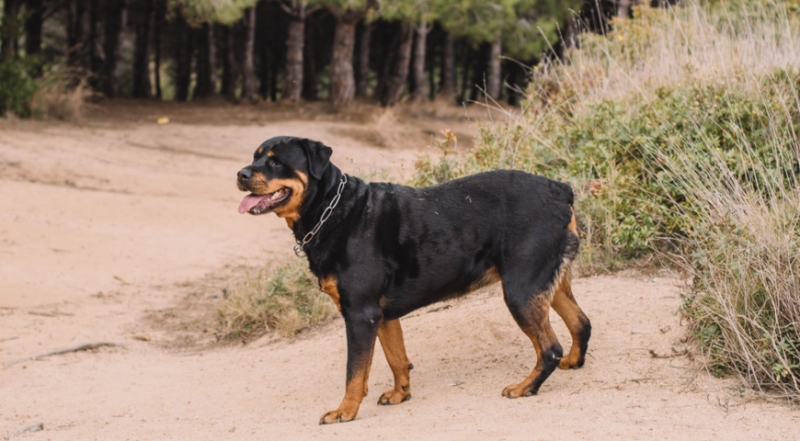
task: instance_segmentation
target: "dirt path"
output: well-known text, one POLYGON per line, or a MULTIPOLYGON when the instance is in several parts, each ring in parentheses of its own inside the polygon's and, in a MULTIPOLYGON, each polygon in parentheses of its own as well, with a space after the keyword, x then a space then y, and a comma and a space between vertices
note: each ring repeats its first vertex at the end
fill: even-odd
MULTIPOLYGON (((368 395, 355 422, 327 427, 316 426, 320 414, 337 406, 344 389, 345 338, 341 320, 287 342, 267 337, 244 346, 217 346, 207 320, 189 320, 213 313, 218 294, 243 267, 260 267, 290 255, 291 237, 279 218, 239 216, 235 210, 241 197, 232 178, 262 140, 281 133, 321 139, 335 148, 333 161, 347 172, 407 176, 418 148, 438 129, 455 126, 464 135, 473 130, 463 122, 419 121, 278 121, 256 114, 247 126, 228 125, 222 114, 215 124, 174 123, 159 127, 144 108, 133 122, 100 117, 81 126, 36 122, 0 121, 0 364, 88 341, 112 341, 125 346, 51 357, 0 368, 0 438, 40 421, 46 430, 20 436, 26 439, 510 439, 793 439, 800 428, 800 413, 785 406, 752 399, 736 390, 734 381, 712 379, 684 354, 684 330, 675 314, 679 301, 676 279, 612 276, 576 280, 574 292, 596 327, 585 369, 554 374, 536 397, 509 401, 499 395, 504 386, 526 376, 535 358, 530 344, 511 319, 495 287, 474 294, 467 299, 425 309, 403 320, 409 354, 415 366, 412 376, 413 400, 393 408, 374 405, 381 391, 390 386, 391 375, 378 347, 368 395), (652 358, 650 350, 670 358, 652 358)), ((562 343, 568 344, 568 333, 554 316, 562 343)))

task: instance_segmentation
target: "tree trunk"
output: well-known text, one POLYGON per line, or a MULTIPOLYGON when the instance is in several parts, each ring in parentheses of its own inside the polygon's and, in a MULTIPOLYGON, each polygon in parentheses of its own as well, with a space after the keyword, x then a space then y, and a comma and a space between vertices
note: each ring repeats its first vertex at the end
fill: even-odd
POLYGON ((506 68, 508 77, 507 81, 510 86, 507 96, 507 103, 512 106, 516 106, 519 102, 520 98, 520 94, 517 90, 524 89, 523 85, 518 85, 519 77, 525 75, 520 75, 522 68, 515 62, 508 63, 506 68))
POLYGON ((617 17, 624 18, 629 18, 630 16, 632 3, 633 4, 633 0, 617 0, 617 9, 616 13, 617 17))
POLYGON ((103 68, 103 92, 110 98, 116 97, 118 93, 118 80, 117 75, 118 59, 120 51, 121 35, 125 22, 126 0, 107 2, 106 7, 106 20, 105 29, 104 52, 105 60, 103 68))
POLYGON ((415 28, 416 39, 414 51, 413 72, 413 89, 411 99, 417 101, 421 101, 425 99, 425 72, 426 44, 427 36, 430 28, 427 23, 423 22, 415 28))
POLYGON ((238 77, 235 55, 235 30, 232 24, 225 27, 225 47, 223 63, 222 94, 228 99, 232 100, 236 98, 236 84, 238 77))
POLYGON ((73 77, 70 82, 73 87, 78 84, 75 82, 79 81, 81 64, 81 57, 83 38, 83 29, 82 22, 85 9, 84 4, 82 0, 72 0, 67 6, 67 62, 71 72, 68 74, 73 77))
POLYGON ((484 43, 479 46, 476 53, 473 50, 473 54, 476 59, 472 66, 472 82, 465 85, 468 89, 470 93, 470 101, 476 101, 480 98, 481 90, 486 90, 486 77, 489 54, 490 53, 489 48, 490 44, 484 43))
POLYGON ((191 70, 193 51, 194 51, 192 33, 188 25, 183 17, 179 15, 173 23, 174 53, 175 72, 174 76, 175 92, 174 101, 187 101, 189 98, 189 91, 191 79, 191 70))
POLYGON ((426 62, 428 69, 428 100, 435 100, 437 91, 436 90, 436 86, 435 63, 432 62, 434 58, 433 54, 429 54, 429 58, 426 62))
POLYGON ((447 33, 445 39, 443 47, 440 87, 439 97, 444 100, 449 102, 453 100, 455 88, 455 51, 454 38, 451 33, 447 33))
POLYGON ((363 26, 361 36, 359 43, 359 49, 356 76, 356 96, 360 97, 364 97, 368 96, 369 76, 369 64, 371 37, 374 25, 371 23, 365 23, 363 26))
POLYGON ((267 102, 270 98, 270 83, 271 65, 272 59, 275 55, 271 51, 270 24, 270 19, 274 12, 274 5, 270 2, 263 1, 257 3, 256 8, 256 51, 258 54, 258 65, 259 89, 258 94, 267 102))
POLYGON ((283 98, 293 102, 299 101, 303 87, 303 61, 305 33, 306 3, 300 3, 289 7, 284 7, 290 18, 288 28, 288 38, 286 44, 286 71, 284 81, 284 85, 283 98))
MULTIPOLYGON (((40 53, 42 40, 43 6, 43 0, 26 0, 26 8, 28 17, 25 23, 25 47, 26 55, 31 55, 40 53)), ((93 0, 93 5, 95 4, 96 0, 93 0)), ((91 25, 94 27, 94 23, 91 25)))
POLYGON ((16 49, 17 41, 16 22, 18 14, 18 0, 5 0, 3 5, 2 34, 2 39, 0 42, 2 45, 2 57, 3 61, 7 61, 13 58, 17 52, 16 49))
POLYGON ((311 16, 306 19, 309 21, 305 27, 305 41, 309 43, 304 45, 303 75, 302 98, 308 101, 316 101, 318 98, 318 79, 316 61, 315 47, 313 43, 315 40, 314 30, 317 26, 318 22, 312 21, 311 16))
POLYGON ((331 61, 331 99, 334 106, 341 106, 349 104, 353 100, 355 93, 355 84, 353 66, 353 54, 355 42, 355 32, 356 24, 337 18, 334 37, 331 61))
POLYGON ((150 57, 150 45, 151 29, 154 18, 153 0, 144 0, 140 6, 137 20, 135 26, 135 40, 134 53, 133 76, 133 96, 139 98, 148 98, 152 96, 149 65, 150 57))
POLYGON ((465 103, 467 95, 467 91, 469 87, 470 69, 473 63, 474 52, 468 43, 461 48, 462 57, 455 57, 459 60, 463 60, 463 65, 462 67, 460 87, 458 102, 461 104, 465 103))
POLYGON ((195 96, 199 98, 206 98, 216 94, 217 73, 216 68, 217 64, 216 59, 216 46, 213 23, 204 23, 200 33, 197 66, 197 83, 195 96))
POLYGON ((242 58, 243 62, 242 69, 243 79, 242 98, 248 101, 252 101, 255 94, 255 77, 253 52, 255 36, 255 28, 256 20, 255 7, 250 7, 245 10, 243 19, 245 26, 245 30, 244 53, 242 58))
POLYGON ((400 44, 401 36, 401 32, 393 32, 391 40, 387 49, 383 49, 385 54, 382 61, 381 69, 377 84, 372 97, 382 103, 387 100, 388 88, 392 74, 392 71, 400 44))
MULTIPOLYGON (((272 56, 270 59, 270 69, 271 73, 269 83, 270 92, 271 100, 275 103, 278 99, 278 73, 281 68, 280 61, 277 56, 272 56)), ((274 42, 272 49, 274 54, 279 48, 277 46, 279 42, 274 42)))
POLYGON ((155 90, 155 95, 159 100, 162 99, 161 74, 161 33, 163 20, 166 13, 166 3, 162 0, 155 0, 156 4, 154 14, 155 16, 153 24, 154 28, 153 32, 154 36, 154 68, 155 90))
POLYGON ((408 77, 411 54, 411 50, 414 34, 414 28, 410 25, 404 23, 401 27, 400 43, 394 65, 393 72, 387 85, 387 91, 385 100, 381 103, 385 106, 392 106, 399 102, 402 97, 403 91, 408 77))
POLYGON ((501 75, 502 35, 500 30, 496 30, 491 46, 489 61, 488 78, 486 93, 491 99, 496 100, 500 99, 501 89, 501 75))
POLYGON ((97 35, 98 9, 98 4, 99 0, 90 0, 89 17, 89 35, 87 44, 88 48, 88 54, 87 52, 89 71, 89 81, 92 86, 96 88, 97 84, 97 77, 100 67, 101 60, 97 54, 97 35))

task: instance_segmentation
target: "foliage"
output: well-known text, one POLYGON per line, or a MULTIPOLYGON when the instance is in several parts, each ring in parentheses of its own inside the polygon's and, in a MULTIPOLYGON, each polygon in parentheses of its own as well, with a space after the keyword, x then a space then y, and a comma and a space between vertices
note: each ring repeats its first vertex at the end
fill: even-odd
POLYGON ((679 155, 666 167, 676 185, 685 193, 706 203, 686 204, 678 210, 685 216, 696 221, 694 232, 678 243, 686 251, 680 262, 692 278, 692 288, 683 297, 682 313, 690 319, 694 336, 707 355, 710 370, 715 373, 737 372, 752 387, 796 397, 800 388, 800 303, 798 297, 800 289, 800 189, 797 169, 785 174, 775 172, 774 165, 743 152, 733 163, 720 152, 709 162, 697 164, 687 155, 679 155), (757 187, 737 178, 736 166, 746 166, 759 183, 757 187))
POLYGON ((262 334, 276 329, 283 336, 292 336, 301 330, 330 320, 336 313, 336 309, 328 296, 321 292, 317 281, 307 268, 307 262, 303 259, 294 259, 269 271, 263 270, 250 274, 231 291, 231 293, 218 305, 219 319, 223 335, 228 338, 236 338, 262 334))
POLYGON ((437 14, 444 28, 454 35, 466 38, 475 44, 494 40, 496 30, 502 33, 504 53, 509 57, 527 60, 537 57, 550 48, 559 38, 559 27, 582 5, 580 0, 559 1, 555 0, 460 0, 456 2, 439 0, 432 3, 432 8, 437 14))
POLYGON ((693 277, 693 288, 684 296, 683 312, 692 324, 694 334, 713 372, 736 372, 749 386, 797 397, 800 392, 800 289, 800 203, 800 146, 797 135, 800 131, 800 56, 792 44, 800 37, 797 16, 779 8, 708 8, 695 4, 670 11, 636 9, 636 19, 614 22, 615 31, 606 37, 584 37, 581 49, 571 52, 569 62, 537 69, 521 116, 510 115, 506 123, 481 129, 476 147, 458 160, 449 154, 436 159, 420 158, 415 184, 429 184, 478 171, 501 168, 524 169, 571 183, 576 190, 584 247, 580 263, 584 270, 614 269, 637 257, 659 255, 672 259, 693 277))
POLYGON ((168 8, 173 14, 180 13, 190 23, 194 25, 209 22, 218 22, 224 24, 230 24, 237 21, 242 17, 244 10, 255 5, 258 0, 168 0, 168 8))
POLYGON ((31 116, 31 101, 38 88, 38 84, 32 74, 34 67, 24 60, 12 60, 0 63, 0 117, 9 112, 21 117, 26 117, 31 116))

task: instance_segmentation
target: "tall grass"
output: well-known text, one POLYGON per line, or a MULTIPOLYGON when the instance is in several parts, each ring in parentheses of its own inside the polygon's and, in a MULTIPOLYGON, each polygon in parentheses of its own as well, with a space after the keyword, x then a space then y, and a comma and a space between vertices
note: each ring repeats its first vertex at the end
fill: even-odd
POLYGON ((585 271, 614 269, 646 256, 668 257, 680 265, 693 279, 692 289, 685 294, 682 310, 692 325, 693 332, 714 373, 736 372, 751 387, 800 399, 800 257, 800 184, 800 93, 800 22, 792 2, 772 3, 758 0, 738 3, 722 2, 712 5, 693 3, 667 10, 638 8, 634 19, 618 21, 609 36, 583 36, 581 48, 571 51, 566 62, 537 67, 521 114, 510 114, 507 123, 482 128, 476 148, 462 157, 420 158, 416 182, 429 184, 478 171, 500 168, 519 168, 570 182, 578 194, 577 208, 582 217, 583 252, 580 263, 585 271))
MULTIPOLYGON (((788 176, 777 172, 772 166, 751 157, 743 144, 740 159, 749 163, 752 178, 750 182, 741 180, 722 155, 715 155, 714 160, 707 163, 696 163, 689 154, 678 155, 666 166, 667 172, 682 191, 696 202, 691 204, 676 204, 681 214, 697 221, 691 234, 678 241, 684 253, 677 258, 693 280, 691 291, 684 296, 683 313, 690 318, 694 336, 707 355, 709 365, 713 373, 737 372, 748 385, 758 390, 777 392, 796 398, 800 389, 800 189, 796 172, 788 176)), ((787 152, 775 151, 778 158, 787 152)), ((780 158, 796 162, 796 158, 780 158)))

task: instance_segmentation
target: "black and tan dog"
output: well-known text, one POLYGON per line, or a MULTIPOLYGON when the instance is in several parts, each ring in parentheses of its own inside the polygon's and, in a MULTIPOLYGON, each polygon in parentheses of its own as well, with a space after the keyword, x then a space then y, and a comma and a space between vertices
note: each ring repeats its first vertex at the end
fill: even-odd
POLYGON ((322 415, 321 424, 354 420, 366 391, 376 336, 379 339, 394 376, 395 387, 381 395, 379 404, 398 404, 410 399, 409 371, 412 367, 407 357, 399 319, 415 309, 501 281, 506 304, 520 328, 531 339, 537 355, 536 365, 528 377, 503 389, 502 395, 511 398, 534 395, 556 367, 565 369, 582 367, 591 331, 590 322, 575 301, 570 288, 570 264, 578 252, 579 241, 573 207, 573 191, 567 185, 519 171, 497 171, 474 175, 431 187, 420 189, 385 183, 368 183, 345 175, 329 161, 333 149, 315 141, 291 137, 275 137, 265 142, 255 151, 253 163, 238 172, 238 187, 249 192, 239 207, 240 213, 262 214, 273 212, 286 220, 303 252, 307 255, 311 270, 319 279, 321 289, 331 297, 344 317, 348 348, 345 396, 338 408, 322 415), (564 320, 572 336, 572 347, 565 357, 548 319, 551 305, 564 320))

